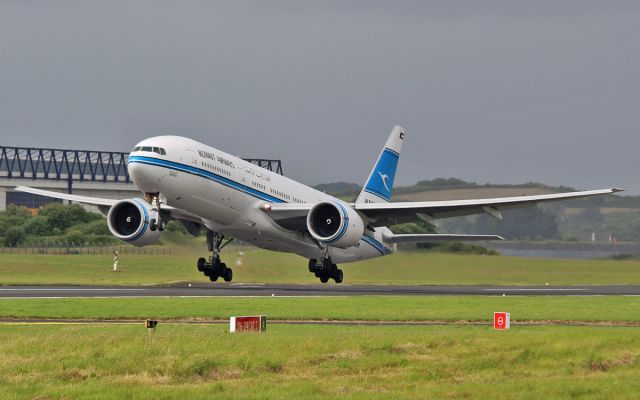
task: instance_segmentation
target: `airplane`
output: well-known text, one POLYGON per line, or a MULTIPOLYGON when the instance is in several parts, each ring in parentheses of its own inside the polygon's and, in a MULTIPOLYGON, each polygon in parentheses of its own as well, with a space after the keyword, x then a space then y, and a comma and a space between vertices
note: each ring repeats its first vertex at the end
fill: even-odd
POLYGON ((355 203, 347 202, 194 140, 178 136, 157 136, 140 141, 129 154, 127 168, 133 183, 143 194, 142 198, 117 200, 67 194, 22 186, 14 190, 96 206, 106 216, 109 230, 118 239, 137 246, 148 245, 157 242, 168 221, 179 221, 193 236, 198 236, 202 228, 206 229, 207 246, 211 256, 197 259, 196 268, 213 282, 220 278, 229 283, 234 273, 221 259, 221 249, 234 239, 265 249, 297 254, 308 259, 308 269, 324 284, 331 279, 340 284, 345 276, 337 264, 365 260, 396 252, 398 243, 432 243, 457 241, 504 240, 496 235, 426 234, 394 234, 387 226, 408 222, 423 221, 435 226, 437 219, 485 213, 501 220, 503 211, 547 202, 588 197, 619 192, 618 188, 527 196, 443 201, 391 202, 392 190, 405 132, 401 126, 394 126, 355 203))

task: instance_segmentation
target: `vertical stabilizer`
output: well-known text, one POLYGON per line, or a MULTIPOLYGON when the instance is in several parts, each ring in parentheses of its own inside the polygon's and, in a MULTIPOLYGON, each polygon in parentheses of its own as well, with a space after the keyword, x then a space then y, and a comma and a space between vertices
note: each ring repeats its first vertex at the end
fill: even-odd
POLYGON ((373 168, 362 190, 355 203, 370 203, 389 202, 391 198, 393 186, 403 140, 404 140, 405 132, 403 128, 399 126, 395 126, 392 131, 373 168))

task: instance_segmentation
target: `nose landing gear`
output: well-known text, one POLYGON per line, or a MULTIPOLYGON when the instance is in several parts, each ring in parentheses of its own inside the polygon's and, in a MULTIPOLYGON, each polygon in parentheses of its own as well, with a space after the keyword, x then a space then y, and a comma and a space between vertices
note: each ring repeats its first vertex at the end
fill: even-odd
POLYGON ((144 198, 148 203, 152 205, 152 209, 157 213, 157 219, 153 217, 150 221, 150 225, 149 227, 151 231, 157 231, 155 230, 164 231, 167 224, 161 219, 160 213, 161 207, 160 193, 145 193, 144 198))
POLYGON ((197 262, 197 269, 210 279, 212 282, 217 281, 220 277, 224 279, 225 282, 230 282, 233 277, 233 271, 229 268, 220 259, 220 250, 234 239, 230 238, 225 238, 224 235, 220 235, 208 229, 207 234, 207 242, 208 248, 212 253, 208 261, 203 257, 199 258, 197 262))

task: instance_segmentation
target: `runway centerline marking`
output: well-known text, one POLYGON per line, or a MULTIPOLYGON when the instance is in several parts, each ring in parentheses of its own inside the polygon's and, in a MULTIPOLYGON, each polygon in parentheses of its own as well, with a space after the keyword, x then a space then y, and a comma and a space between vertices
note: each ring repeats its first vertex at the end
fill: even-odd
POLYGON ((264 286, 254 285, 238 285, 233 287, 244 289, 249 288, 264 288, 264 286))

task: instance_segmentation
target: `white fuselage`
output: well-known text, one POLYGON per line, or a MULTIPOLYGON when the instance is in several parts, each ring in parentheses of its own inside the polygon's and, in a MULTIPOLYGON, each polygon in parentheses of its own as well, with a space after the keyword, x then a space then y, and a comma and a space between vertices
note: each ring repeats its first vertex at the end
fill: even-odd
MULTIPOLYGON (((159 193, 164 197, 166 204, 199 217, 208 229, 265 249, 295 253, 307 258, 320 258, 320 249, 308 234, 285 229, 272 220, 259 206, 268 203, 315 203, 328 200, 345 204, 340 200, 305 185, 193 140, 177 136, 160 136, 143 140, 135 148, 163 149, 165 151, 132 151, 129 156, 128 171, 135 185, 142 191, 148 193, 159 193)), ((392 251, 392 247, 383 243, 382 232, 388 228, 381 227, 372 232, 366 231, 357 245, 346 249, 332 247, 328 250, 334 263, 341 263, 362 260, 388 254, 392 251)))

